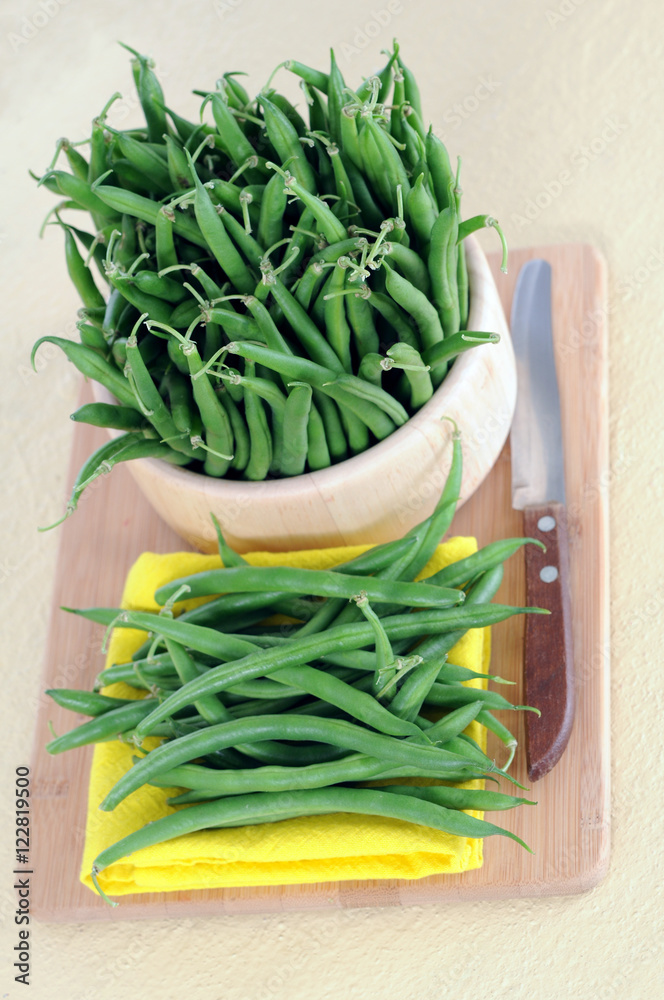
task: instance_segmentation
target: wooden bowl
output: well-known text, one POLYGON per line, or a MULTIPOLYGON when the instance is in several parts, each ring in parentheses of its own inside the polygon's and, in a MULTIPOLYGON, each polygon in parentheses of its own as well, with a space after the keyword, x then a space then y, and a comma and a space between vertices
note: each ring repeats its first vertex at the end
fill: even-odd
MULTIPOLYGON (((214 512, 229 543, 239 551, 280 551, 381 542, 399 537, 431 513, 441 492, 450 465, 452 425, 441 417, 452 417, 462 431, 463 477, 460 503, 468 499, 489 472, 506 441, 516 402, 516 372, 511 340, 495 285, 484 254, 471 236, 466 241, 471 299, 468 329, 499 333, 500 343, 478 347, 458 357, 444 381, 428 403, 394 433, 365 452, 329 468, 291 478, 249 482, 215 479, 153 459, 136 460, 127 465, 136 482, 157 513, 185 540, 203 552, 216 551, 216 538, 210 514, 214 512)), ((95 383, 95 395, 98 401, 112 401, 109 392, 95 383)))

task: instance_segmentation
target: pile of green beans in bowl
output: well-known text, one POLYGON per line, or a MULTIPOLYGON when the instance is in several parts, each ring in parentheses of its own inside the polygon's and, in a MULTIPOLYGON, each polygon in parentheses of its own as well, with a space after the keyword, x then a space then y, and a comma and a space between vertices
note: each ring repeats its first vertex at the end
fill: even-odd
POLYGON ((517 743, 511 731, 492 713, 520 708, 492 689, 467 688, 466 681, 480 678, 501 682, 501 677, 475 672, 448 661, 448 654, 467 630, 497 624, 516 614, 547 612, 492 603, 503 576, 503 562, 531 538, 498 541, 416 582, 451 523, 461 482, 461 448, 457 435, 449 477, 433 514, 401 539, 376 546, 332 570, 251 567, 218 536, 222 568, 198 573, 162 586, 155 594, 160 613, 98 607, 74 612, 107 627, 142 629, 149 637, 130 662, 107 666, 93 692, 60 689, 47 692, 59 704, 92 718, 47 745, 51 754, 118 737, 136 746, 134 762, 106 796, 100 808, 110 811, 143 784, 183 790, 168 802, 178 807, 103 850, 94 861, 93 881, 101 895, 100 872, 142 848, 203 829, 246 826, 327 813, 357 813, 390 817, 475 839, 501 833, 527 846, 514 834, 463 810, 501 810, 527 803, 527 799, 499 791, 457 787, 475 778, 516 780, 507 774, 517 743), (500 765, 463 731, 475 719, 504 743, 507 760, 500 765), (135 700, 110 698, 98 690, 122 680, 143 695, 135 700), (174 606, 184 598, 205 597, 207 601, 174 617, 174 606), (149 735, 163 740, 147 752, 142 743, 149 735), (427 779, 426 785, 400 783, 403 778, 427 779))
POLYGON ((37 340, 32 356, 45 341, 57 345, 82 373, 107 388, 118 403, 85 404, 72 419, 123 432, 92 455, 80 471, 64 516, 72 512, 85 485, 120 462, 153 456, 209 476, 259 481, 319 470, 359 453, 387 437, 430 399, 460 352, 499 340, 496 333, 468 330, 469 294, 464 238, 483 227, 495 227, 506 253, 503 232, 490 214, 461 219, 460 167, 453 169, 445 146, 424 120, 417 84, 395 43, 382 70, 353 89, 347 85, 333 56, 327 72, 289 60, 277 67, 256 98, 249 97, 238 72, 225 72, 212 89, 195 90, 202 99, 199 121, 189 121, 168 106, 150 59, 134 52, 133 73, 146 125, 127 129, 110 126, 116 93, 93 121, 90 137, 79 142, 60 139, 53 162, 38 182, 60 198, 44 223, 62 229, 68 272, 83 302, 78 327, 80 342, 48 335, 37 340), (303 89, 300 110, 273 86, 275 75, 292 73, 303 89))

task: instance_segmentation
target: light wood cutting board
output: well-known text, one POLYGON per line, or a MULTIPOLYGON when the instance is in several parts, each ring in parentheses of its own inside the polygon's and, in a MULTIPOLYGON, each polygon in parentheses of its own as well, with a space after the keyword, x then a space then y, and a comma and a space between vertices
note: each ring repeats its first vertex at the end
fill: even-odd
MULTIPOLYGON (((468 873, 411 880, 335 883, 124 896, 119 907, 112 909, 79 882, 91 748, 51 757, 42 749, 49 738, 48 719, 61 734, 77 720, 42 695, 37 716, 32 766, 32 834, 31 859, 34 916, 49 921, 183 917, 211 914, 336 907, 395 906, 446 901, 580 893, 594 886, 606 872, 609 860, 609 776, 608 461, 606 278, 604 262, 591 246, 577 244, 519 249, 510 254, 510 276, 499 274, 497 254, 489 257, 507 315, 520 265, 537 256, 546 258, 553 267, 554 336, 561 397, 568 498, 575 668, 577 677, 577 714, 570 743, 557 768, 531 788, 538 805, 501 814, 499 822, 518 833, 536 852, 532 856, 504 837, 485 841, 483 868, 468 873)), ((41 689, 61 686, 89 688, 103 664, 101 628, 59 610, 59 606, 117 605, 127 570, 142 550, 165 552, 187 548, 143 500, 126 468, 120 467, 85 491, 77 513, 62 527, 51 624, 41 689)), ((510 509, 510 456, 508 443, 487 480, 457 514, 452 533, 476 536, 479 544, 522 533, 521 515, 510 509)), ((492 671, 518 682, 509 699, 521 703, 523 618, 515 618, 493 629, 492 671)), ((525 592, 522 554, 511 559, 497 601, 523 605, 525 592)), ((85 457, 104 440, 105 432, 78 424, 75 434, 69 483, 85 457)), ((523 713, 517 714, 520 748, 512 773, 527 786, 523 713)))

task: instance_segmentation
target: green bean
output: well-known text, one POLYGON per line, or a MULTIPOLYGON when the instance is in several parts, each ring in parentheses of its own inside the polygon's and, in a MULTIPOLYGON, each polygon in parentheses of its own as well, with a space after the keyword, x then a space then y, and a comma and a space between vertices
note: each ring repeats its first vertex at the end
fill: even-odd
POLYGON ((276 679, 264 678, 242 682, 227 689, 226 696, 235 700, 250 699, 262 701, 267 700, 280 700, 284 697, 293 698, 303 698, 307 693, 286 683, 281 683, 276 679))
POLYGON ((323 72, 313 69, 298 61, 289 59, 281 65, 285 68, 297 75, 311 87, 326 93, 329 85, 329 75, 323 72))
POLYGON ((167 355, 169 360, 182 375, 189 376, 189 369, 186 359, 180 349, 179 342, 174 338, 170 338, 167 342, 167 355))
POLYGON ((496 675, 478 672, 463 666, 446 661, 439 671, 437 679, 443 683, 465 682, 469 680, 478 679, 492 680, 497 683, 512 683, 496 675))
POLYGON ((101 328, 106 340, 112 342, 118 331, 120 324, 120 320, 127 306, 127 304, 120 292, 116 289, 111 289, 101 326, 101 328))
POLYGON ((382 377, 386 369, 383 364, 385 360, 382 355, 375 353, 367 353, 362 356, 358 369, 358 376, 379 387, 382 387, 382 377))
POLYGON ((152 183, 163 194, 169 194, 172 188, 171 178, 168 167, 162 156, 146 143, 139 142, 126 133, 118 131, 111 130, 124 157, 152 183))
POLYGON ((285 171, 275 163, 268 163, 268 167, 275 170, 283 177, 285 186, 290 192, 298 197, 306 207, 310 209, 319 227, 329 243, 334 243, 346 238, 348 232, 323 200, 309 190, 304 183, 295 176, 285 171))
POLYGON ((488 709, 484 708, 477 716, 477 720, 500 739, 509 751, 509 756, 507 761, 503 766, 503 770, 507 770, 513 759, 517 746, 517 740, 507 727, 503 723, 496 719, 488 709))
POLYGON ((469 279, 465 246, 462 244, 458 246, 457 269, 457 281, 460 317, 459 315, 460 330, 465 330, 467 326, 469 311, 469 279))
POLYGON ((425 172, 425 181, 428 185, 430 175, 426 159, 425 143, 418 131, 414 128, 409 120, 412 110, 408 104, 404 104, 400 110, 398 128, 400 142, 405 147, 402 153, 402 157, 407 165, 413 177, 417 178, 421 172, 425 172))
POLYGON ((373 312, 368 302, 368 287, 362 284, 358 287, 350 284, 350 275, 347 271, 346 289, 353 292, 346 296, 346 309, 352 332, 357 355, 362 359, 368 354, 379 352, 379 336, 373 318, 373 312))
POLYGON ((157 458, 178 465, 188 464, 189 458, 156 440, 141 438, 133 431, 100 447, 83 465, 78 475, 63 517, 49 527, 53 527, 62 522, 76 510, 79 497, 87 485, 102 474, 107 474, 117 463, 145 458, 157 458))
MULTIPOLYGON (((459 331, 460 323, 460 312, 456 279, 457 258, 456 249, 458 226, 456 210, 451 207, 441 211, 432 229, 428 264, 432 287, 432 294, 446 337, 451 336, 459 331)), ((426 348, 433 345, 426 343, 426 348)))
POLYGON ((326 440, 332 462, 337 462, 342 460, 347 456, 348 450, 347 442, 341 421, 339 411, 333 399, 314 387, 313 394, 313 402, 320 413, 324 428, 326 440))
POLYGON ((125 44, 119 43, 134 55, 138 68, 136 82, 139 99, 148 127, 148 138, 150 142, 160 142, 163 135, 167 130, 167 124, 164 111, 164 95, 160 84, 151 67, 150 60, 125 44))
MULTIPOLYGON (((162 100, 160 103, 162 109, 170 118, 173 123, 173 129, 171 130, 167 121, 164 129, 164 133, 174 131, 181 142, 185 142, 201 127, 180 116, 176 111, 172 111, 162 100)), ((120 93, 116 96, 120 97, 120 93)))
POLYGON ((194 434, 194 423, 193 398, 191 390, 190 381, 176 369, 172 369, 167 372, 162 384, 161 389, 166 391, 168 398, 170 414, 177 431, 181 434, 189 437, 194 434))
MULTIPOLYGON (((109 224, 100 229, 94 236, 88 232, 72 225, 60 222, 60 226, 67 228, 78 240, 87 252, 87 256, 82 265, 90 272, 90 259, 94 259, 100 276, 107 285, 108 279, 106 273, 106 245, 111 238, 114 231, 114 226, 109 224)), ((90 306, 84 304, 84 308, 95 310, 105 308, 106 303, 102 295, 102 301, 90 306)))
POLYGON ((537 539, 525 537, 524 538, 504 539, 494 543, 490 543, 468 557, 453 563, 428 578, 427 582, 442 586, 460 586, 475 578, 480 574, 501 565, 521 547, 527 544, 535 544, 544 550, 545 546, 537 539))
MULTIPOLYGON (((280 273, 280 279, 285 287, 289 287, 293 274, 300 269, 305 253, 305 248, 312 238, 307 234, 314 222, 313 214, 306 206, 302 212, 288 244, 284 249, 284 268, 280 273)), ((266 292, 269 287, 265 285, 266 292)))
MULTIPOLYGON (((245 408, 245 414, 250 440, 250 459, 244 471, 245 478, 260 481, 265 479, 272 462, 272 439, 262 401, 255 392, 250 391, 244 396, 245 408)), ((253 363, 248 361, 246 367, 248 377, 253 378, 255 371, 255 367, 253 363)))
POLYGON ((124 707, 127 703, 127 699, 112 698, 93 692, 83 690, 63 689, 49 689, 44 692, 53 699, 57 705, 72 711, 95 717, 115 708, 124 707))
POLYGON ((415 584, 386 580, 375 577, 352 575, 326 570, 301 570, 286 566, 262 567, 247 566, 217 570, 213 569, 177 579, 162 586, 154 593, 157 603, 165 603, 183 586, 188 586, 187 597, 197 597, 226 592, 256 592, 267 589, 267 583, 273 589, 298 594, 306 593, 321 597, 344 597, 348 599, 364 591, 369 599, 386 602, 394 601, 413 607, 442 607, 458 604, 463 598, 463 592, 455 589, 446 589, 430 586, 427 581, 415 584))
POLYGON ((389 296, 371 289, 367 298, 369 303, 386 321, 392 332, 392 339, 395 333, 399 340, 411 346, 416 349, 420 349, 420 342, 417 334, 406 313, 389 296))
POLYGON ((413 316, 418 327, 421 343, 424 350, 443 340, 444 335, 437 311, 426 296, 408 280, 391 268, 386 268, 386 287, 390 295, 409 315, 413 316))
POLYGON ((136 259, 139 253, 136 224, 134 218, 126 213, 122 215, 121 231, 119 240, 113 244, 113 258, 112 263, 118 266, 122 271, 127 271, 136 259))
POLYGON ((398 60, 399 67, 404 79, 404 85, 405 99, 418 115, 422 118, 422 112, 420 92, 413 72, 407 68, 399 55, 398 60))
POLYGON ((180 345, 187 362, 192 381, 193 395, 206 431, 206 455, 203 468, 207 474, 213 476, 220 476, 225 474, 233 457, 233 435, 229 417, 224 407, 217 396, 204 370, 203 363, 195 343, 190 341, 180 345))
POLYGON ((107 276, 113 288, 119 290, 125 299, 136 309, 139 314, 144 313, 150 315, 153 319, 163 323, 170 322, 173 307, 168 303, 157 297, 141 290, 135 283, 133 274, 123 271, 115 265, 111 265, 107 271, 107 276))
POLYGON ((142 430, 148 425, 140 412, 131 407, 102 403, 93 403, 85 404, 76 410, 71 416, 72 420, 89 424, 93 426, 113 428, 128 432, 142 430))
MULTIPOLYGON (((456 432, 452 439, 452 459, 444 487, 431 517, 423 524, 424 536, 414 555, 413 559, 408 563, 406 575, 411 580, 419 575, 433 556, 452 522, 461 489, 463 460, 460 436, 456 432)), ((425 582, 429 583, 432 577, 427 577, 425 582)), ((477 601, 477 594, 474 600, 477 601)))
MULTIPOLYGON (((445 745, 454 738, 462 734, 472 721, 476 719, 484 707, 483 701, 478 699, 469 701, 455 710, 448 713, 441 719, 425 730, 427 738, 439 744, 445 745)), ((425 702, 428 691, 423 685, 417 683, 417 674, 421 667, 411 674, 390 704, 390 710, 402 718, 415 719, 418 713, 415 708, 418 701, 425 702)))
POLYGON ((326 435, 325 426, 321 414, 312 400, 307 427, 307 461, 310 471, 314 471, 329 467, 332 461, 326 435))
POLYGON ((209 187, 211 199, 230 211, 240 213, 242 207, 240 199, 241 189, 234 183, 218 178, 213 178, 209 183, 209 187))
POLYGON ((264 618, 273 613, 279 613, 306 622, 316 611, 317 605, 310 601, 276 590, 256 593, 238 593, 223 595, 180 615, 178 620, 196 624, 216 625, 219 620, 225 625, 232 620, 234 615, 238 617, 251 611, 264 609, 264 618))
POLYGON ((420 173, 409 193, 406 202, 407 212, 421 248, 425 255, 430 241, 432 230, 438 214, 425 183, 425 173, 420 173))
POLYGON ((270 247, 281 239, 283 235, 283 217, 285 213, 287 202, 287 198, 284 188, 283 181, 278 174, 274 174, 268 182, 261 202, 258 229, 258 242, 265 247, 270 247))
MULTIPOLYGON (((269 290, 283 312, 285 318, 312 361, 334 372, 343 370, 342 363, 319 329, 294 296, 278 278, 273 282, 269 282, 269 290)), ((299 379, 296 374, 292 378, 299 379)))
MULTIPOLYGON (((255 150, 244 134, 238 122, 220 93, 214 93, 211 97, 211 108, 223 149, 238 167, 255 156, 255 150)), ((258 171, 253 170, 246 172, 249 178, 257 176, 258 171)))
POLYGON ((281 473, 285 476, 295 476, 303 473, 306 464, 308 445, 307 433, 312 402, 312 389, 308 383, 296 382, 291 384, 292 388, 288 395, 285 405, 283 424, 283 448, 281 460, 281 473))
POLYGON ((187 298, 187 290, 178 282, 149 270, 139 270, 132 273, 131 280, 141 291, 174 304, 180 303, 183 299, 187 298))
POLYGON ((251 439, 247 423, 227 388, 223 386, 217 395, 228 416, 234 441, 234 452, 231 467, 241 472, 246 469, 251 457, 251 439))
MULTIPOLYGON (((171 639, 166 638, 165 643, 167 651, 180 680, 183 684, 200 676, 199 672, 193 659, 183 646, 171 639)), ((229 721, 232 717, 216 694, 200 697, 194 704, 196 711, 209 723, 213 724, 225 721, 229 721)))
POLYGON ((103 201, 96 187, 93 189, 89 183, 64 171, 52 170, 44 176, 50 179, 54 179, 61 194, 75 202, 88 211, 95 217, 108 221, 115 221, 116 216, 113 211, 109 212, 109 207, 114 208, 103 201))
POLYGON ((219 308, 218 306, 206 311, 212 321, 219 325, 227 336, 235 338, 260 341, 262 337, 259 326, 250 317, 235 312, 229 309, 219 308))
POLYGON ((153 381, 139 350, 136 335, 133 331, 126 344, 126 362, 125 373, 141 406, 142 411, 164 441, 168 441, 173 449, 191 458, 196 456, 188 438, 180 434, 163 399, 153 381))
MULTIPOLYGON (((411 536, 398 541, 376 546, 347 563, 334 567, 337 571, 343 568, 346 573, 359 574, 377 572, 411 554, 412 548, 416 542, 416 538, 411 536)), ((345 598, 329 598, 316 612, 307 623, 296 632, 296 637, 301 638, 322 631, 331 623, 346 604, 345 598)), ((370 669, 373 671, 375 664, 372 657, 370 669)))
MULTIPOLYGON (((273 741, 264 740, 259 743, 240 743, 236 746, 240 753, 264 763, 288 765, 294 762, 295 752, 292 748, 273 741)), ((197 700, 195 707, 202 717, 210 724, 233 721, 233 716, 214 694, 197 700)), ((194 661, 181 645, 166 640, 167 646, 180 677, 183 683, 198 676, 198 670, 194 661)), ((306 757, 309 752, 305 750, 302 756, 306 757)), ((319 751, 314 751, 313 756, 317 756, 319 751)))
MULTIPOLYGON (((353 190, 354 198, 360 209, 362 218, 370 228, 375 229, 379 227, 384 218, 384 213, 377 204, 373 196, 373 189, 369 186, 355 163, 344 155, 343 159, 353 190)), ((354 122, 354 119, 347 119, 346 115, 342 113, 342 122, 349 120, 354 122)))
POLYGON ((426 265, 419 255, 404 244, 396 242, 391 242, 386 245, 386 251, 390 259, 394 262, 405 277, 425 295, 430 295, 430 280, 426 265))
POLYGON ((92 348, 98 351, 104 356, 108 353, 108 346, 105 338, 102 332, 97 326, 79 321, 77 324, 81 342, 84 346, 92 348))
POLYGON ((68 274, 77 290, 85 307, 90 308, 105 307, 105 301, 95 283, 90 270, 86 265, 76 245, 75 239, 69 227, 63 226, 65 241, 65 254, 68 274))
POLYGON ((459 332, 448 337, 443 341, 435 344, 423 353, 422 357, 424 362, 434 371, 444 367, 452 359, 476 346, 487 344, 495 344, 499 342, 500 336, 494 333, 486 333, 471 331, 459 332))
POLYGON ((413 410, 418 409, 430 399, 433 393, 433 387, 428 368, 424 363, 420 354, 408 344, 398 343, 388 349, 387 355, 396 367, 403 367, 410 390, 410 405, 413 410))
POLYGON ((309 309, 309 313, 314 323, 319 329, 326 330, 326 326, 325 313, 327 305, 326 298, 333 275, 329 270, 324 276, 323 280, 318 292, 309 309))
POLYGON ((331 137, 335 142, 339 142, 341 137, 340 129, 341 125, 340 121, 345 99, 344 93, 346 85, 335 58, 334 52, 331 48, 330 53, 331 66, 326 91, 328 103, 329 129, 331 137))
MULTIPOLYGON (((239 249, 247 262, 258 267, 263 257, 263 249, 251 234, 251 229, 247 230, 246 225, 237 220, 231 213, 222 206, 216 210, 218 215, 234 246, 239 249)), ((252 289, 255 288, 255 278, 254 271, 250 270, 252 281, 252 289)))
POLYGON ((331 144, 326 147, 326 152, 328 159, 326 162, 331 165, 336 193, 339 198, 348 202, 356 203, 351 182, 343 160, 341 156, 339 147, 335 144, 331 144))
POLYGON ((396 786, 384 786, 391 792, 397 794, 410 795, 427 800, 450 809, 461 810, 493 811, 510 809, 522 804, 535 805, 531 800, 496 792, 479 789, 464 789, 447 786, 419 786, 400 785, 396 786))
POLYGON ((284 682, 294 688, 299 688, 346 713, 350 718, 361 722, 384 734, 396 736, 421 736, 421 730, 414 724, 398 719, 370 695, 359 691, 332 675, 308 666, 298 666, 281 669, 273 674, 273 679, 284 682))
POLYGON ((221 83, 229 103, 234 102, 234 106, 241 110, 246 110, 249 106, 251 102, 247 92, 235 78, 237 75, 248 75, 240 71, 224 72, 221 83))
POLYGON ((171 135, 165 134, 163 138, 166 145, 167 165, 171 188, 176 191, 185 191, 190 189, 192 185, 188 163, 184 147, 171 135))
POLYGON ((279 330, 265 305, 254 295, 246 297, 244 301, 251 313, 261 337, 270 350, 290 354, 294 353, 291 348, 279 330))
POLYGON ((319 288, 325 274, 325 270, 321 265, 325 263, 335 263, 342 256, 352 253, 358 249, 358 239, 354 237, 330 245, 312 256, 297 286, 295 297, 305 310, 309 307, 313 296, 319 288))
POLYGON ((380 194, 383 201, 390 210, 396 212, 398 208, 397 188, 400 184, 405 198, 411 189, 407 173, 398 153, 386 133, 377 123, 372 116, 364 120, 364 125, 359 135, 360 150, 367 175, 380 194))
MULTIPOLYGON (((106 811, 112 810, 132 792, 161 772, 180 764, 189 762, 209 752, 242 743, 284 738, 293 741, 324 742, 336 747, 367 753, 389 763, 418 766, 438 770, 443 778, 446 769, 455 770, 468 765, 473 766, 470 751, 459 754, 428 744, 417 744, 372 732, 342 720, 286 714, 282 716, 261 716, 254 719, 242 719, 210 726, 201 731, 190 733, 172 742, 158 746, 121 777, 106 796, 99 808, 106 811)), ((488 763, 487 774, 498 769, 488 763)), ((107 713, 102 719, 108 719, 111 713, 107 713)))
POLYGON ((49 335, 40 338, 32 348, 31 361, 34 369, 34 361, 36 353, 41 345, 46 342, 54 344, 62 349, 69 361, 73 363, 83 375, 96 381, 105 386, 123 405, 136 408, 137 404, 136 398, 124 378, 115 367, 105 360, 94 350, 72 341, 49 335))
POLYGON ((56 158, 60 150, 64 151, 70 168, 75 176, 87 182, 88 182, 89 164, 73 145, 65 138, 59 140, 56 149, 56 158))
POLYGON ((443 143, 433 131, 433 127, 430 127, 425 139, 426 158, 429 169, 439 211, 452 207, 452 201, 450 193, 455 181, 455 176, 451 167, 448 153, 443 143))
POLYGON ((143 659, 120 664, 114 664, 101 671, 97 677, 95 687, 101 687, 122 682, 137 688, 143 687, 150 689, 153 684, 159 687, 170 686, 176 688, 181 685, 168 654, 163 654, 153 654, 151 660, 143 659))
POLYGON ((351 372, 350 342, 350 327, 346 318, 344 297, 342 293, 345 287, 346 279, 346 273, 340 264, 336 263, 332 269, 329 281, 326 285, 325 304, 324 314, 327 337, 346 372, 351 372))
POLYGON ((155 222, 155 243, 158 269, 161 271, 177 264, 177 258, 173 234, 174 218, 171 213, 162 207, 157 214, 155 222))
MULTIPOLYGON (((109 185, 95 184, 95 192, 98 198, 107 206, 120 213, 129 215, 156 226, 160 207, 157 202, 131 191, 109 185)), ((207 243, 195 221, 185 216, 175 217, 173 224, 174 231, 190 242, 207 250, 207 243)))
POLYGON ((436 772, 404 766, 387 768, 383 762, 364 754, 356 753, 347 756, 339 761, 293 768, 269 767, 231 771, 217 771, 194 764, 180 765, 156 777, 152 783, 159 787, 187 787, 216 796, 246 794, 253 792, 276 792, 325 787, 341 783, 407 777, 436 777, 436 772))
MULTIPOLYGON (((289 168, 298 184, 303 186, 307 191, 313 194, 316 190, 316 183, 314 174, 298 136, 298 131, 281 108, 262 91, 257 98, 263 109, 267 135, 280 160, 285 164, 288 160, 289 168)), ((302 121, 301 133, 306 132, 306 127, 302 121)))
MULTIPOLYGON (((443 684, 434 682, 431 687, 427 696, 427 704, 438 707, 455 708, 475 700, 481 701, 484 707, 489 709, 512 710, 527 709, 529 706, 514 705, 497 692, 486 690, 466 688, 462 686, 443 684)), ((537 709, 528 709, 533 711, 537 709)))
POLYGON ((105 740, 112 739, 125 732, 134 728, 136 724, 146 717, 158 702, 154 697, 129 701, 120 707, 109 710, 59 737, 52 740, 45 746, 48 753, 57 754, 74 748, 105 740))
POLYGON ((248 294, 254 287, 255 283, 248 269, 227 233, 224 224, 217 213, 208 193, 198 177, 192 161, 190 159, 190 169, 194 181, 196 193, 194 204, 196 219, 201 231, 215 258, 238 291, 248 294))
POLYGON ((267 402, 270 407, 272 418, 271 422, 272 438, 272 458, 271 471, 277 472, 281 467, 284 437, 283 428, 286 400, 284 393, 273 383, 266 379, 243 376, 238 376, 239 385, 244 389, 244 398, 249 393, 254 393, 267 402))
POLYGON ((507 260, 508 254, 506 241, 502 230, 497 220, 489 215, 480 215, 459 223, 457 237, 457 242, 459 243, 472 233, 477 231, 482 228, 493 227, 499 235, 501 242, 503 253, 501 264, 501 270, 507 274, 507 260))

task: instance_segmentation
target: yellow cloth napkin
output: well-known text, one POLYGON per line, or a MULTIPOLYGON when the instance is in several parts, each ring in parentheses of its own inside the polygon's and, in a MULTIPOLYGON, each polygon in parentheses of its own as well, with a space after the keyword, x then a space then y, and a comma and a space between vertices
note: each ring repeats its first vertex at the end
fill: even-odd
MULTIPOLYGON (((98 879, 110 896, 136 893, 371 879, 414 879, 438 873, 457 873, 482 866, 482 840, 458 837, 395 819, 336 813, 328 816, 305 817, 252 827, 200 831, 140 851, 102 871, 98 879)), ((116 741, 95 746, 90 778, 87 821, 81 881, 93 890, 90 874, 93 861, 101 851, 144 824, 174 811, 165 800, 176 792, 144 785, 108 814, 97 808, 110 789, 131 765, 132 747, 116 741)), ((194 553, 144 554, 133 564, 126 581, 121 605, 128 609, 159 610, 153 596, 157 588, 173 579, 221 565, 219 557, 194 553)), ((253 553, 245 557, 252 564, 328 568, 366 551, 368 545, 286 553, 253 553)), ((490 629, 470 630, 450 653, 449 661, 487 673, 490 651, 490 629)), ((440 546, 421 576, 427 576, 477 550, 475 538, 455 538, 440 546)), ((137 630, 116 629, 112 636, 106 665, 128 661, 147 635, 137 630)), ((136 689, 117 683, 104 692, 119 697, 136 697, 136 689)), ((467 732, 483 745, 485 729, 473 722, 467 732)), ((183 601, 174 607, 177 613, 202 601, 183 601)), ((468 782, 465 787, 483 787, 482 781, 468 782)), ((483 686, 481 681, 471 681, 472 686, 483 686)))

